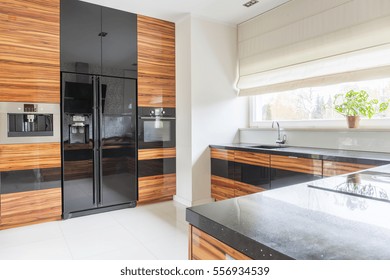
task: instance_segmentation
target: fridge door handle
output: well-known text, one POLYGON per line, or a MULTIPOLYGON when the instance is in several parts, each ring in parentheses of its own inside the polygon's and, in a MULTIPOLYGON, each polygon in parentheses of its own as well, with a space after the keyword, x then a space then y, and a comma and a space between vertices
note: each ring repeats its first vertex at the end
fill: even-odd
POLYGON ((102 131, 102 123, 103 119, 102 114, 103 110, 102 101, 102 85, 99 77, 97 77, 98 103, 98 122, 97 120, 98 126, 97 125, 98 135, 98 166, 99 182, 100 182, 99 186, 98 201, 99 205, 102 205, 102 192, 103 178, 102 174, 103 170, 102 165, 102 152, 103 154, 102 139, 103 134, 102 131))
POLYGON ((97 120, 97 100, 96 96, 97 88, 97 80, 94 75, 92 78, 93 90, 93 143, 93 163, 94 161, 93 168, 93 173, 94 171, 93 178, 93 204, 96 205, 97 203, 97 188, 99 184, 98 175, 98 170, 96 164, 97 159, 98 161, 98 155, 97 151, 98 145, 97 141, 98 137, 97 120))

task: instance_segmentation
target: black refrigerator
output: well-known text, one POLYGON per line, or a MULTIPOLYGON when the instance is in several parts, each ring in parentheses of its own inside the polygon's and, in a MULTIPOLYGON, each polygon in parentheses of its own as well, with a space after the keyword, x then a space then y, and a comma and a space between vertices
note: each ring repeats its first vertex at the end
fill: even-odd
POLYGON ((62 72, 61 76, 62 110, 62 156, 63 218, 68 218, 128 207, 135 207, 138 195, 137 180, 137 155, 136 102, 137 80, 129 78, 62 72))

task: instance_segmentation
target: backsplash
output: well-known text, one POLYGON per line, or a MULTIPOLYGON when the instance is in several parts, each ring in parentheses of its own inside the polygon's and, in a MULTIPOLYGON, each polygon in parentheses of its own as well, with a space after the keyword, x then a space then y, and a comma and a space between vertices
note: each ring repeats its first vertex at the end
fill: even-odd
MULTIPOLYGON (((281 130, 281 135, 286 134, 287 136, 286 146, 306 147, 321 148, 338 149, 362 151, 381 152, 390 152, 390 130, 377 130, 379 131, 362 129, 352 130, 335 129, 317 130, 293 129, 288 129, 284 130, 281 130)), ((277 137, 277 130, 252 128, 239 129, 240 139, 240 143, 269 144, 275 144, 277 137)))

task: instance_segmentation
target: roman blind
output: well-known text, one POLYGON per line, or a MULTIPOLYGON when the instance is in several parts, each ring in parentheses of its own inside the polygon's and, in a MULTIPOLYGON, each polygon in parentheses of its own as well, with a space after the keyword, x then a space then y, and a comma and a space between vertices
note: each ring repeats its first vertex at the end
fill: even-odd
POLYGON ((390 0, 292 0, 247 22, 240 24, 238 28, 239 66, 240 75, 238 86, 241 95, 252 95, 283 91, 299 88, 386 77, 390 77, 390 0))

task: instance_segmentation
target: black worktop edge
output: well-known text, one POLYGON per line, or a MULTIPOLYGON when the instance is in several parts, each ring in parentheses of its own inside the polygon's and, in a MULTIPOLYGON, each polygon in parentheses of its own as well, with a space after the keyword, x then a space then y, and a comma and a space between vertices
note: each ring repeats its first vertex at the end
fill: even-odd
MULTIPOLYGON (((390 157, 389 160, 366 158, 346 156, 336 155, 326 155, 320 154, 320 148, 309 148, 313 150, 318 150, 319 154, 310 153, 296 152, 280 150, 272 149, 266 149, 246 147, 219 145, 209 145, 210 148, 224 149, 229 150, 238 150, 248 152, 268 154, 290 156, 322 160, 327 160, 344 162, 360 164, 379 165, 384 165, 390 163, 390 157)), ((290 146, 291 149, 296 148, 301 148, 299 147, 294 147, 290 146)), ((364 151, 357 151, 360 153, 364 153, 364 151)), ((370 154, 376 152, 369 152, 370 154)), ((356 152, 355 150, 350 152, 356 152)))
POLYGON ((194 212, 191 208, 186 208, 186 221, 193 226, 194 226, 225 244, 231 247, 245 255, 255 260, 292 260, 293 258, 281 253, 250 238, 244 235, 218 223, 198 213, 194 212))

